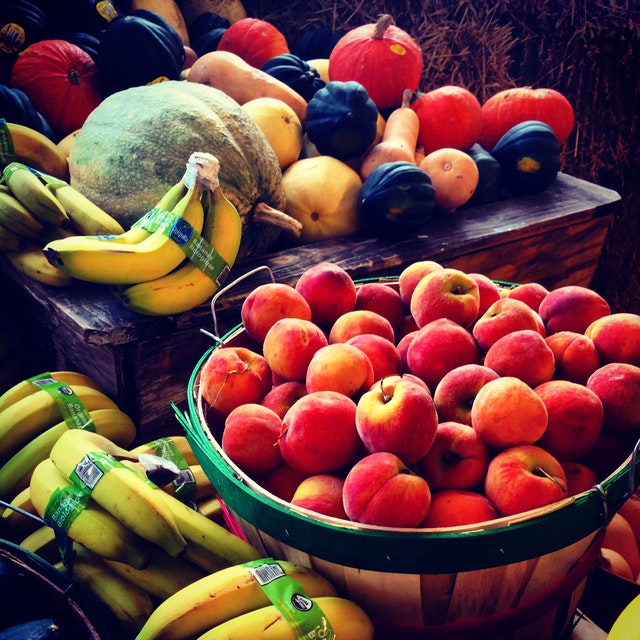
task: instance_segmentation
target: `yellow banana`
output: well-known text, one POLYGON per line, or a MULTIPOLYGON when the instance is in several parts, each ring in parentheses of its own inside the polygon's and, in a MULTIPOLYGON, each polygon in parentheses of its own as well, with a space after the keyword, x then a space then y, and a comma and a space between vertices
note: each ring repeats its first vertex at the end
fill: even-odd
POLYGON ((1 517, 3 525, 12 535, 12 539, 16 539, 19 536, 27 536, 42 525, 42 521, 40 517, 37 513, 31 501, 30 490, 28 486, 14 496, 2 513, 1 517))
POLYGON ((0 250, 5 251, 17 251, 24 248, 24 237, 14 232, 0 224, 0 250))
POLYGON ((215 489, 201 465, 195 464, 182 468, 179 477, 161 488, 165 491, 183 502, 195 501, 197 502, 206 498, 213 497, 216 493, 215 489))
POLYGON ((7 229, 22 237, 34 240, 39 240, 44 230, 44 224, 37 218, 9 191, 0 191, 0 224, 7 229))
POLYGON ((102 392, 93 388, 79 385, 65 386, 56 389, 53 394, 43 389, 19 401, 0 412, 0 463, 4 463, 29 441, 64 418, 68 418, 74 423, 79 422, 78 426, 82 426, 86 417, 85 412, 108 408, 117 409, 117 404, 102 392))
MULTIPOLYGON (((9 499, 28 485, 33 471, 38 464, 49 456, 50 451, 57 440, 62 434, 71 428, 66 421, 62 421, 50 427, 28 442, 0 467, 0 499, 9 499)), ((85 428, 92 429, 122 447, 129 446, 136 437, 136 428, 131 418, 125 413, 119 409, 106 408, 88 412, 93 422, 85 428)))
POLYGON ((190 445, 186 436, 178 434, 159 438, 154 440, 137 446, 130 450, 133 453, 147 453, 160 456, 175 462, 181 468, 199 463, 190 445))
POLYGON ((22 163, 15 162, 7 165, 3 172, 3 178, 14 196, 37 218, 42 222, 54 226, 61 226, 69 221, 67 214, 62 205, 49 190, 36 172, 32 171, 29 166, 22 163))
POLYGON ((53 528, 46 524, 43 524, 36 529, 19 542, 19 546, 40 557, 50 564, 54 564, 61 559, 61 552, 59 546, 59 541, 53 528))
POLYGON ((0 153, 0 160, 3 166, 11 162, 16 161, 66 181, 69 177, 69 166, 67 158, 58 148, 54 142, 38 131, 24 125, 13 123, 0 119, 0 134, 5 133, 10 137, 12 152, 5 156, 0 153))
MULTIPOLYGON (((243 614, 272 604, 261 585, 247 568, 239 564, 213 573, 181 590, 158 605, 134 640, 182 640, 195 637, 214 627, 243 614)), ((265 559, 266 569, 274 581, 287 582, 287 576, 297 582, 296 591, 312 598, 337 595, 336 589, 329 581, 316 571, 288 561, 265 559)))
POLYGON ((131 286, 119 292, 119 297, 127 307, 143 315, 171 315, 186 312, 204 303, 216 292, 226 278, 238 255, 242 232, 242 223, 236 208, 226 199, 219 186, 207 196, 213 204, 207 210, 202 237, 215 251, 218 263, 209 261, 212 272, 208 274, 201 270, 196 261, 191 260, 164 276, 157 279, 131 286))
POLYGON ((49 286, 60 287, 69 286, 72 282, 71 277, 50 263, 44 253, 40 244, 25 239, 22 249, 4 252, 12 266, 26 276, 36 281, 49 286))
POLYGON ((210 520, 222 525, 224 524, 224 513, 223 515, 221 504, 217 496, 213 496, 205 498, 196 501, 197 510, 210 520))
POLYGON ((114 446, 109 440, 94 433, 78 429, 71 429, 61 435, 52 448, 50 458, 63 475, 79 485, 83 484, 91 489, 91 498, 141 537, 162 547, 170 556, 178 556, 188 544, 179 529, 173 512, 162 498, 166 493, 147 482, 145 478, 119 462, 105 451, 114 446), (99 449, 96 442, 105 441, 104 448, 99 449))
MULTIPOLYGON (((310 599, 313 604, 310 609, 298 614, 315 623, 313 636, 305 635, 305 637, 334 637, 343 640, 372 640, 374 636, 374 626, 366 612, 357 604, 351 600, 339 597, 319 597, 310 599)), ((274 605, 269 605, 231 619, 213 628, 199 636, 196 640, 254 640, 258 638, 265 640, 296 640, 301 637, 295 624, 274 605)))

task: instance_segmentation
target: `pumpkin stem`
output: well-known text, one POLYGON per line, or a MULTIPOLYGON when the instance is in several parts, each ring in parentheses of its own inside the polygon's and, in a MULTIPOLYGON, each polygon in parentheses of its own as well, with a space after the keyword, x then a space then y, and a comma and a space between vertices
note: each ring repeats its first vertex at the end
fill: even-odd
POLYGON ((378 20, 375 26, 375 28, 372 36, 374 39, 378 39, 382 40, 386 31, 394 22, 394 18, 389 14, 383 14, 378 20))
POLYGON ((302 230, 302 224, 297 220, 291 216, 270 206, 263 202, 256 203, 253 213, 253 221, 278 227, 292 234, 296 237, 300 237, 302 230))

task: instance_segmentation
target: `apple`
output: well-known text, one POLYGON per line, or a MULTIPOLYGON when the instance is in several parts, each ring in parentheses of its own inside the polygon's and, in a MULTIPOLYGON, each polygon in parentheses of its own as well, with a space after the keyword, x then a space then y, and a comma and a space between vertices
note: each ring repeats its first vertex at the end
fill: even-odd
POLYGON ((478 314, 480 299, 479 289, 475 279, 461 270, 446 267, 441 269, 437 269, 422 277, 415 287, 410 303, 410 311, 420 329, 434 320, 445 318, 449 319, 466 328, 471 326, 478 314))
POLYGON ((603 424, 604 412, 603 406, 598 396, 584 385, 562 380, 551 380, 535 387, 534 391, 542 400, 547 411, 547 427, 536 444, 544 448, 557 458, 564 460, 576 460, 586 455, 597 442, 603 424))
POLYGON ((375 312, 387 319, 396 332, 404 322, 406 314, 406 309, 398 290, 382 282, 367 282, 360 285, 357 289, 355 310, 367 310, 375 312))
POLYGON ((585 335, 593 341, 600 358, 602 364, 618 362, 640 366, 640 314, 619 312, 604 316, 592 322, 585 330, 585 335))
POLYGON ((450 371, 462 365, 469 364, 479 364, 480 356, 476 342, 469 331, 451 319, 441 318, 429 323, 421 328, 413 338, 408 346, 406 358, 408 371, 425 381, 429 389, 433 392, 442 378, 450 371))
POLYGON ((489 448, 479 437, 475 430, 470 425, 451 421, 438 423, 433 443, 424 456, 415 463, 415 471, 425 479, 433 491, 439 491, 445 489, 462 489, 469 490, 480 486, 485 477, 491 455, 489 448))
POLYGON ((266 334, 263 344, 263 355, 272 371, 281 381, 305 381, 307 369, 314 354, 329 343, 326 334, 313 321, 297 318, 283 318, 276 321, 266 334))
POLYGON ((201 369, 199 383, 202 397, 212 409, 224 417, 239 405, 250 403, 259 403, 271 388, 272 373, 265 358, 260 354, 245 347, 238 347, 228 346, 214 349, 206 360, 201 369))
POLYGON ((342 343, 335 343, 322 347, 313 355, 307 369, 305 382, 308 393, 319 391, 329 390, 338 392, 349 397, 358 397, 372 385, 374 381, 373 365, 364 351, 353 345, 342 343))
POLYGON ((561 464, 565 473, 567 481, 567 490, 569 496, 576 495, 588 491, 599 483, 599 478, 593 469, 584 463, 576 461, 560 460, 561 464))
POLYGON ((412 263, 404 268, 400 273, 398 280, 399 294, 407 310, 410 309, 410 304, 414 289, 419 281, 426 275, 435 270, 443 269, 444 267, 435 261, 429 260, 421 260, 412 263))
POLYGON ((489 463, 484 486, 484 493, 494 506, 500 516, 509 516, 546 506, 563 499, 568 496, 566 476, 559 461, 547 451, 538 446, 525 444, 507 448, 497 453, 489 463))
POLYGON ((354 310, 342 314, 334 323, 330 329, 328 339, 330 343, 343 343, 348 341, 352 337, 363 334, 376 334, 388 340, 393 343, 395 340, 395 335, 393 327, 385 317, 375 312, 367 310, 354 310))
POLYGON ((252 477, 272 471, 282 460, 278 442, 282 426, 282 419, 272 410, 260 404, 248 403, 237 407, 228 414, 225 420, 221 441, 221 447, 226 454, 239 468, 252 477))
POLYGON ((478 286, 479 296, 479 309, 478 307, 477 317, 485 313, 489 306, 501 298, 501 292, 497 284, 487 276, 481 273, 472 273, 467 274, 475 280, 478 286))
POLYGON ((564 330, 574 331, 582 334, 592 322, 610 313, 610 306, 603 297, 592 289, 578 285, 565 285, 552 290, 541 302, 539 308, 539 313, 547 329, 548 334, 564 330))
POLYGON ((446 489, 432 492, 430 507, 426 517, 419 527, 431 528, 455 527, 485 522, 496 519, 498 515, 494 506, 486 496, 476 491, 457 489, 446 489))
POLYGON ((631 570, 634 581, 640 573, 640 551, 636 543, 635 536, 632 527, 620 513, 614 513, 606 526, 602 542, 602 546, 617 552, 627 561, 631 570))
POLYGON ((494 370, 501 376, 511 376, 516 377, 533 387, 548 381, 553 377, 555 369, 555 358, 553 352, 538 331, 526 329, 511 332, 499 338, 490 346, 485 355, 484 365, 494 370))
POLYGON ((293 404, 297 400, 307 393, 306 385, 302 382, 296 381, 285 381, 272 387, 270 391, 264 396, 260 404, 269 408, 283 418, 286 412, 293 404))
POLYGON ((481 364, 474 363, 459 366, 445 374, 436 387, 433 395, 440 422, 451 421, 471 425, 471 408, 478 392, 488 381, 497 379, 499 375, 492 369, 481 364))
POLYGON ((506 296, 512 298, 520 300, 528 305, 533 310, 538 312, 540 304, 550 291, 545 286, 537 282, 529 282, 527 283, 523 283, 511 289, 507 290, 506 296))
POLYGON ((295 284, 295 289, 305 298, 311 309, 313 321, 323 327, 331 326, 339 316, 355 308, 357 292, 355 283, 349 274, 338 265, 327 261, 323 261, 305 270, 295 284))
POLYGON ((479 437, 490 447, 500 450, 519 445, 531 445, 540 439, 547 427, 548 416, 544 403, 531 387, 517 377, 505 376, 488 382, 478 391, 471 410, 471 423, 479 437))
POLYGON ((346 475, 343 490, 343 502, 346 513, 351 520, 365 524, 392 527, 417 527, 424 519, 429 509, 431 497, 431 491, 426 481, 407 467, 400 458, 392 453, 383 451, 369 454, 355 463, 346 475))
POLYGON ((545 338, 546 344, 550 347, 554 354, 555 365, 554 378, 559 379, 565 379, 580 384, 586 384, 589 377, 600 365, 600 358, 593 340, 586 335, 571 331, 560 331, 549 335, 545 338))
POLYGON ((345 395, 334 391, 316 391, 309 393, 298 400, 289 410, 282 421, 282 429, 279 441, 282 457, 291 467, 308 475, 339 472, 352 465, 361 449, 361 442, 357 433, 355 420, 356 408, 355 402, 345 395))
POLYGON ((435 405, 429 391, 409 378, 398 376, 391 378, 384 378, 375 383, 372 388, 363 394, 357 402, 356 419, 356 428, 361 439, 369 453, 388 451, 399 457, 408 467, 424 456, 434 441, 438 420, 435 405))
POLYGON ((258 344, 262 344, 268 331, 278 319, 287 317, 311 320, 311 308, 303 296, 290 285, 282 283, 270 282, 258 286, 247 295, 241 306, 241 318, 246 334, 258 344))
POLYGON ((360 349, 368 356, 373 368, 373 377, 374 381, 384 378, 391 375, 398 374, 400 370, 401 358, 400 352, 393 342, 377 334, 359 334, 347 340, 345 344, 349 344, 355 346, 360 349))
POLYGON ((318 474, 304 478, 296 489, 290 501, 292 505, 332 517, 348 520, 343 504, 343 493, 344 477, 333 474, 318 474))

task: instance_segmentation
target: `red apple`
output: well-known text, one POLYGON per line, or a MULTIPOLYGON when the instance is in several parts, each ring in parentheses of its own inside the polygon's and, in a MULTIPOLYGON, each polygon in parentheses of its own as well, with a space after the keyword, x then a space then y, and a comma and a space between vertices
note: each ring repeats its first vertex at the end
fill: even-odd
POLYGON ((424 456, 433 443, 438 422, 435 405, 429 391, 409 378, 396 376, 392 378, 384 378, 374 384, 371 389, 363 394, 357 403, 356 426, 359 435, 369 453, 387 451, 395 454, 407 465, 411 465, 424 456))
POLYGON ((408 468, 397 455, 387 452, 377 452, 369 455, 356 462, 346 475, 343 490, 343 500, 345 511, 351 520, 365 524, 392 527, 416 527, 422 522, 428 511, 431 498, 431 493, 427 482, 408 468))
POLYGON ((343 505, 343 492, 344 478, 334 474, 317 474, 306 478, 298 485, 290 501, 292 505, 312 511, 327 516, 349 520, 343 505))
POLYGON ((441 264, 431 260, 421 260, 412 263, 403 269, 400 274, 398 279, 399 291, 400 296, 407 310, 410 309, 411 298, 414 290, 418 282, 426 275, 433 271, 444 268, 441 264))
POLYGON ((600 359, 593 340, 585 335, 571 331, 560 331, 545 337, 546 344, 550 347, 554 354, 555 363, 554 378, 567 380, 585 385, 589 377, 600 365, 600 359))
POLYGON ((392 342, 387 339, 375 334, 360 334, 349 339, 345 344, 349 344, 358 347, 368 356, 373 368, 373 376, 374 382, 388 376, 398 374, 400 370, 401 356, 399 350, 392 342))
POLYGON ((474 279, 478 285, 479 297, 479 306, 477 314, 477 317, 481 316, 492 304, 501 298, 501 293, 497 284, 486 275, 479 273, 469 273, 468 275, 474 279))
POLYGON ((500 516, 509 516, 549 505, 568 496, 566 476, 560 462, 547 451, 534 445, 519 445, 502 450, 490 461, 485 482, 484 493, 493 504, 500 516))
POLYGON ((610 306, 603 297, 593 290, 583 286, 575 285, 565 285, 552 290, 540 304, 539 313, 546 326, 548 334, 566 330, 583 333, 592 322, 610 313, 610 306))
POLYGON ((585 331, 585 336, 589 337, 594 343, 602 364, 618 362, 640 366, 640 315, 633 313, 625 313, 621 312, 602 317, 592 322, 585 331))
POLYGON ((455 527, 485 522, 496 519, 498 515, 493 505, 487 497, 476 491, 456 489, 433 491, 429 510, 426 517, 420 526, 426 528, 432 528, 455 527))
POLYGON ((549 291, 543 284, 536 282, 527 282, 519 285, 511 289, 507 290, 506 297, 513 298, 520 300, 529 306, 538 313, 540 304, 549 292, 549 291))
POLYGON ((445 489, 472 489, 480 486, 485 477, 490 457, 490 451, 488 447, 479 437, 475 430, 469 425, 451 421, 438 423, 433 443, 427 452, 415 465, 416 472, 426 479, 432 491, 439 491, 445 489))
POLYGON ((269 408, 283 418, 286 412, 296 401, 307 393, 306 386, 303 382, 293 381, 286 381, 273 386, 271 390, 263 397, 261 404, 269 408))
POLYGON ((363 334, 376 334, 388 340, 393 343, 395 340, 395 334, 393 328, 388 320, 383 316, 375 312, 367 310, 354 310, 345 313, 336 319, 330 330, 328 339, 330 343, 343 343, 348 341, 352 337, 363 334))
POLYGON ((367 310, 375 312, 387 319, 395 331, 399 329, 403 323, 406 315, 406 309, 398 291, 392 287, 382 282, 368 282, 359 286, 357 290, 355 310, 367 310))

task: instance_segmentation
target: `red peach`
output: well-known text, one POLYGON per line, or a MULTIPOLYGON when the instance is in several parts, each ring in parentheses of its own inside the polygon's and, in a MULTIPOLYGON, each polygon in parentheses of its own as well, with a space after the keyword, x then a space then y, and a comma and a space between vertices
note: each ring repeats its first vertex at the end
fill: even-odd
POLYGON ((627 463, 629 457, 637 442, 637 434, 631 434, 622 435, 605 429, 604 424, 595 445, 591 449, 580 461, 592 468, 600 480, 606 478, 622 465, 627 463))
POLYGON ((640 550, 637 545, 635 539, 635 535, 631 526, 623 516, 619 513, 615 513, 605 528, 604 536, 602 542, 602 546, 617 552, 627 561, 632 572, 634 580, 640 573, 640 550))
POLYGON ((523 301, 535 311, 538 312, 540 304, 549 292, 549 291, 543 284, 536 282, 530 282, 521 284, 511 289, 508 289, 506 295, 511 298, 517 299, 523 301))
POLYGON ((414 319, 411 315, 407 315, 404 320, 402 324, 396 332, 396 342, 399 342, 402 338, 408 334, 418 330, 418 327, 414 319))
POLYGON ((317 474, 306 478, 298 485, 290 501, 292 505, 324 515, 345 520, 349 519, 344 509, 342 497, 343 493, 344 477, 332 474, 317 474))
POLYGON ((261 404, 269 408, 283 418, 286 412, 296 401, 307 393, 306 386, 303 382, 295 381, 286 381, 273 386, 271 390, 263 397, 261 404))
POLYGON ((349 344, 358 347, 368 356, 373 368, 373 377, 374 381, 379 380, 385 377, 399 373, 401 358, 400 353, 395 345, 387 339, 381 336, 374 334, 359 334, 347 340, 345 344, 349 344))
POLYGON ((293 468, 284 459, 276 468, 269 472, 254 478, 260 487, 280 499, 289 502, 292 498, 296 489, 305 477, 308 477, 309 474, 293 468))
POLYGON ((420 527, 431 528, 455 527, 480 523, 496 519, 498 515, 493 505, 487 497, 476 491, 456 489, 433 491, 429 510, 420 527))
POLYGON ((599 481, 597 475, 593 469, 583 463, 575 461, 568 461, 560 460, 561 464, 565 473, 567 481, 567 490, 569 496, 576 495, 591 490, 599 481))
POLYGON ((609 314, 598 319, 591 323, 585 331, 585 335, 593 341, 603 364, 618 362, 640 366, 640 315, 633 313, 621 313, 609 314))
POLYGON ((357 290, 355 310, 367 310, 375 312, 387 319, 395 331, 403 324, 406 314, 406 310, 398 291, 392 287, 382 282, 368 282, 359 286, 357 290))
POLYGON ((623 580, 633 583, 634 582, 634 578, 632 570, 627 561, 618 551, 604 547, 600 547, 600 554, 597 560, 597 566, 623 580))
POLYGON ((565 285, 552 290, 540 304, 539 313, 547 329, 548 334, 564 330, 574 331, 578 333, 584 333, 587 327, 594 321, 610 313, 610 306, 603 297, 593 290, 583 286, 575 285, 565 285))
POLYGON ((489 307, 489 306, 501 298, 500 289, 496 283, 486 275, 479 273, 469 273, 468 275, 474 279, 478 285, 479 295, 479 305, 478 312, 476 317, 482 316, 489 307))
POLYGON ((404 373, 408 372, 407 355, 408 349, 411 342, 415 336, 419 332, 416 330, 408 333, 399 340, 397 344, 397 348, 400 355, 399 372, 404 373))
POLYGON ((367 310, 353 310, 342 315, 335 321, 330 330, 328 339, 330 343, 343 343, 348 341, 352 337, 363 334, 376 334, 392 342, 395 342, 395 334, 393 328, 388 320, 384 317, 375 312, 367 310))
POLYGON ((588 378, 600 365, 599 355, 592 339, 583 334, 570 331, 560 331, 546 337, 545 341, 554 353, 555 364, 554 379, 565 379, 580 384, 586 384, 588 378))
POLYGON ((400 296, 407 310, 409 309, 412 295, 417 284, 424 276, 433 271, 444 268, 441 264, 431 260, 421 260, 413 263, 404 268, 401 272, 398 279, 399 291, 400 296))

